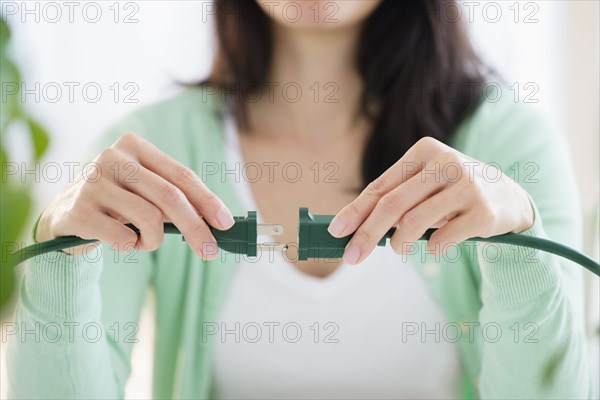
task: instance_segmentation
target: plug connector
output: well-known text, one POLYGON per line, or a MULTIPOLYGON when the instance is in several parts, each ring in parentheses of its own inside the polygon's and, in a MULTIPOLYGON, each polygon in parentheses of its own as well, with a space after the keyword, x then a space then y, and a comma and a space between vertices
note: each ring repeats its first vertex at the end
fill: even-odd
POLYGON ((245 254, 254 258, 257 254, 257 217, 255 211, 249 211, 247 217, 234 217, 234 224, 230 229, 223 231, 210 227, 211 232, 216 240, 219 248, 225 251, 236 254, 245 254))
MULTIPOLYGON (((258 224, 256 221, 256 211, 248 211, 248 217, 233 217, 233 226, 225 231, 221 231, 209 225, 210 231, 216 240, 219 248, 230 253, 239 254, 244 254, 250 257, 256 257, 259 250, 268 249, 284 249, 288 247, 278 243, 257 243, 258 237, 262 235, 278 236, 283 234, 283 226, 272 224, 258 224)), ((165 233, 177 234, 181 234, 177 228, 173 223, 167 222, 164 226, 165 233)), ((138 228, 130 224, 128 226, 138 234, 140 233, 138 228)))
MULTIPOLYGON (((336 238, 329 233, 327 229, 335 215, 314 215, 309 212, 308 208, 299 208, 299 214, 298 237, 298 260, 337 258, 342 258, 346 246, 352 237, 352 234, 341 238, 336 238)), ((391 237, 396 228, 392 228, 376 245, 385 247, 387 238, 391 237)))
MULTIPOLYGON (((247 217, 234 217, 234 224, 229 230, 221 231, 209 226, 210 230, 217 241, 217 246, 225 251, 237 254, 243 254, 252 257, 257 257, 257 251, 267 249, 271 250, 286 249, 286 245, 275 243, 257 243, 257 237, 261 235, 277 236, 283 234, 283 226, 271 224, 257 224, 256 211, 249 211, 247 217)), ((24 247, 6 255, 6 263, 7 267, 13 267, 33 257, 48 253, 95 242, 98 239, 84 239, 73 235, 58 237, 51 240, 24 247)), ((164 222, 163 227, 165 234, 181 234, 178 228, 171 222, 164 222)), ((140 230, 129 222, 126 226, 133 230, 136 234, 140 235, 140 230)))
POLYGON ((257 224, 257 215, 256 211, 248 211, 248 217, 234 216, 234 224, 229 230, 219 230, 209 226, 212 234, 216 240, 219 248, 230 253, 246 255, 250 257, 256 257, 258 251, 266 248, 275 249, 284 249, 288 247, 277 243, 257 243, 257 237, 261 235, 266 235, 275 236, 283 234, 283 226, 272 224, 257 224))
MULTIPOLYGON (((216 240, 219 248, 230 253, 247 255, 249 257, 256 257, 259 250, 267 248, 275 249, 286 247, 277 243, 257 243, 258 236, 264 235, 277 236, 283 234, 283 226, 271 224, 258 224, 256 221, 256 211, 248 211, 248 217, 233 217, 233 226, 225 231, 221 231, 209 225, 210 231, 216 240)), ((181 234, 175 225, 168 221, 164 226, 165 233, 176 234, 181 234)), ((127 226, 132 229, 139 235, 140 231, 135 226, 128 224, 127 226)))

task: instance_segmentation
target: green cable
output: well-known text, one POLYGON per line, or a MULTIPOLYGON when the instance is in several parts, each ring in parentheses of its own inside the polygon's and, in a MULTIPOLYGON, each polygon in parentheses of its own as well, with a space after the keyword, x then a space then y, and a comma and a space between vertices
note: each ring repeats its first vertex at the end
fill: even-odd
MULTIPOLYGON (((298 251, 298 260, 305 260, 312 258, 341 258, 351 235, 341 238, 335 238, 328 233, 327 228, 334 216, 328 215, 311 215, 307 208, 300 208, 300 213, 298 235, 299 240, 298 251)), ((574 262, 584 267, 596 275, 600 277, 600 263, 570 247, 547 239, 512 233, 507 233, 489 238, 476 237, 465 240, 473 242, 483 242, 507 244, 534 249, 554 254, 574 262)), ((221 231, 210 227, 211 231, 216 238, 218 247, 228 252, 247 255, 253 257, 257 255, 257 233, 256 212, 250 211, 247 217, 234 217, 235 223, 233 227, 225 231, 221 231)), ((15 266, 33 257, 51 252, 82 245, 97 242, 97 239, 83 239, 76 236, 66 236, 28 246, 8 256, 7 265, 15 266)), ((164 223, 164 234, 180 234, 179 229, 172 223, 164 223)), ((386 240, 394 234, 396 228, 391 228, 377 245, 385 246, 386 240)), ((428 240, 436 229, 430 229, 418 240, 428 240)), ((139 235, 140 230, 131 224, 126 225, 139 235)))
MULTIPOLYGON (((327 229, 334 216, 330 215, 312 215, 307 208, 299 208, 299 247, 298 256, 299 260, 306 260, 310 258, 341 258, 352 235, 341 238, 336 238, 330 235, 327 229)), ((596 261, 574 249, 551 240, 514 233, 507 233, 489 238, 476 237, 465 240, 473 242, 484 242, 508 244, 540 250, 557 255, 572 261, 586 268, 600 277, 600 265, 596 261)), ((378 246, 385 246, 387 241, 396 230, 392 227, 378 243, 378 246)), ((430 229, 418 240, 428 240, 436 229, 430 229)))
MULTIPOLYGON (((8 255, 7 263, 8 267, 13 267, 31 258, 52 252, 83 245, 98 242, 98 239, 83 239, 77 236, 72 235, 59 237, 54 239, 30 245, 19 250, 12 254, 8 255)), ((181 232, 171 223, 164 223, 164 232, 167 234, 177 234, 181 232)), ((126 224, 126 226, 133 230, 136 234, 140 234, 140 230, 131 224, 126 224)))
MULTIPOLYGON (((582 266, 598 276, 600 276, 600 264, 586 255, 572 248, 557 242, 543 238, 533 237, 521 234, 511 233, 504 234, 487 238, 476 237, 467 239, 466 241, 475 242, 483 242, 507 244, 539 250, 560 256, 582 266)), ((428 240, 435 230, 430 228, 420 240, 428 240)))
MULTIPOLYGON (((234 217, 234 224, 229 230, 221 231, 209 226, 212 234, 217 241, 218 247, 224 250, 232 253, 253 256, 257 256, 257 234, 258 228, 256 211, 249 211, 247 217, 234 217)), ((93 243, 99 241, 96 239, 83 239, 77 236, 71 235, 56 238, 52 240, 34 244, 23 248, 7 256, 7 266, 13 267, 31 258, 48 253, 82 245, 93 243)), ((178 228, 171 222, 166 222, 163 229, 165 234, 181 234, 178 228)), ((132 224, 124 225, 131 229, 139 236, 140 230, 132 224)))

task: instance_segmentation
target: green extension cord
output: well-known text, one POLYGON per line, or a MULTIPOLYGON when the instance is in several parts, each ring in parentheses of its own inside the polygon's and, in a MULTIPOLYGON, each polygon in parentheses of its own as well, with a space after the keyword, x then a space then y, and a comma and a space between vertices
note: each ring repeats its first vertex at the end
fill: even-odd
MULTIPOLYGON (((330 235, 327 229, 334 216, 330 215, 312 215, 307 208, 299 208, 298 240, 298 260, 305 260, 319 258, 339 258, 343 256, 344 250, 352 235, 341 238, 336 238, 330 235)), ((263 234, 279 235, 284 231, 280 225, 263 225, 257 224, 256 211, 249 211, 247 217, 234 217, 234 226, 228 230, 222 231, 210 227, 219 248, 227 252, 255 257, 259 249, 275 248, 271 245, 257 243, 257 236, 263 234)), ((508 233, 488 238, 473 237, 466 241, 510 244, 539 250, 557 255, 572 261, 584 267, 600 277, 600 264, 589 257, 569 247, 550 240, 512 233, 508 233)), ((82 239, 76 236, 66 236, 28 246, 10 255, 8 261, 8 266, 15 266, 30 258, 51 252, 95 242, 98 241, 93 239, 89 240, 82 239)), ((180 234, 179 230, 171 223, 164 223, 164 230, 165 234, 180 234)), ((392 227, 377 244, 384 247, 395 231, 392 227)), ((428 240, 436 229, 429 229, 419 240, 428 240)), ((139 234, 140 230, 128 223, 127 226, 139 234)), ((280 244, 279 248, 286 248, 280 244)))
MULTIPOLYGON (((234 217, 234 224, 230 229, 223 231, 210 227, 211 232, 217 241, 218 247, 225 251, 237 254, 243 254, 252 257, 257 256, 257 250, 261 246, 257 244, 257 235, 261 227, 278 227, 271 225, 258 225, 256 211, 249 211, 247 217, 234 217)), ((51 252, 92 243, 99 241, 95 239, 83 239, 77 236, 70 235, 56 238, 52 240, 34 244, 26 247, 8 256, 7 264, 10 266, 15 266, 31 258, 51 252)), ((179 230, 173 223, 168 222, 164 224, 164 234, 181 234, 179 230)), ((132 224, 126 224, 126 226, 133 230, 136 234, 140 235, 140 230, 132 224)), ((276 230, 269 233, 278 234, 276 230)))
MULTIPOLYGON (((328 233, 327 229, 334 216, 330 215, 312 215, 307 208, 300 208, 299 215, 299 260, 306 260, 312 258, 339 258, 343 256, 344 250, 353 235, 340 238, 335 238, 328 233)), ((600 264, 589 257, 569 247, 550 240, 513 233, 507 233, 489 238, 476 237, 465 240, 475 242, 484 242, 508 244, 540 250, 557 255, 572 261, 584 267, 600 277, 600 264)), ((387 241, 394 233, 396 229, 392 227, 378 243, 378 246, 385 246, 387 241)), ((429 229, 419 240, 428 240, 436 229, 429 229)))

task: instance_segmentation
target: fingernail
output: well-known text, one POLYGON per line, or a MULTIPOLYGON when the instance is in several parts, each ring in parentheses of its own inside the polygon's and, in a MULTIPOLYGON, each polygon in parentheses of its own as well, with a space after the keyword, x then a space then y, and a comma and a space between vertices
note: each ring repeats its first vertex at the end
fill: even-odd
POLYGON ((356 264, 360 256, 360 252, 359 248, 355 245, 354 244, 350 244, 345 250, 343 257, 344 262, 348 263, 349 264, 356 264))
POLYGON ((334 218, 332 222, 330 224, 328 228, 328 232, 333 236, 336 237, 340 235, 344 230, 346 226, 346 225, 341 219, 335 218, 334 218))
POLYGON ((233 217, 229 211, 224 207, 222 207, 217 213, 216 218, 219 223, 223 228, 227 229, 231 228, 234 224, 234 220, 233 217))

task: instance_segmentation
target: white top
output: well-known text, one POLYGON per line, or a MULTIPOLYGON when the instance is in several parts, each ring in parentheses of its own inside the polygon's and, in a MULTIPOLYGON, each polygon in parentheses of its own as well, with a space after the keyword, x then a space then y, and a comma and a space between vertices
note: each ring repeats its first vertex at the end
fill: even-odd
MULTIPOLYGON (((377 247, 367 260, 357 266, 343 264, 326 278, 313 277, 298 270, 278 252, 271 252, 272 260, 262 257, 257 261, 245 257, 238 265, 215 328, 214 381, 217 395, 219 399, 286 398, 300 399, 453 398, 458 397, 461 365, 456 345, 443 340, 445 317, 414 265, 404 261, 389 248, 377 247), (421 335, 426 328, 429 333, 421 335)), ((243 163, 233 117, 226 118, 226 163, 243 163)), ((242 179, 235 187, 242 203, 249 210, 257 210, 247 182, 242 179)))

